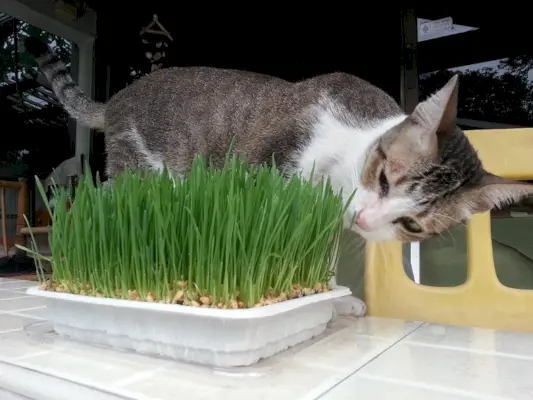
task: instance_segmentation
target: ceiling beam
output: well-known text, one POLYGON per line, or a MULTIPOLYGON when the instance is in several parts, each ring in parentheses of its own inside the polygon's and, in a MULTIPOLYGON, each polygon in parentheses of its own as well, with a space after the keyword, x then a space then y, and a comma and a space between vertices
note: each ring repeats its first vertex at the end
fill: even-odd
POLYGON ((517 30, 501 29, 497 30, 485 29, 476 30, 426 41, 418 43, 417 57, 419 73, 422 73, 479 63, 524 54, 533 54, 533 43, 529 36, 517 30))
POLYGON ((90 10, 85 13, 80 19, 73 21, 62 20, 56 16, 55 7, 55 2, 51 0, 0 0, 0 12, 8 14, 18 19, 73 42, 79 45, 85 43, 93 43, 96 33, 96 13, 90 10))

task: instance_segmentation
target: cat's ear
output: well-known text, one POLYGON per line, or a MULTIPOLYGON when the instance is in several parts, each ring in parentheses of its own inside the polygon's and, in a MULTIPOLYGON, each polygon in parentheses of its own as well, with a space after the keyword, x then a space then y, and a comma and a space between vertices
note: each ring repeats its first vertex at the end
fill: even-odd
POLYGON ((458 101, 458 75, 454 75, 446 84, 444 87, 424 101, 418 104, 411 116, 412 121, 424 128, 426 130, 426 134, 430 135, 442 132, 446 132, 456 124, 458 101))
POLYGON ((517 202, 529 195, 533 195, 533 185, 528 183, 506 179, 487 173, 486 172, 482 179, 472 188, 467 191, 463 200, 471 213, 476 213, 485 212, 497 208, 512 204, 517 202))
POLYGON ((436 155, 438 144, 438 136, 452 130, 456 123, 458 96, 458 75, 454 75, 444 87, 424 101, 418 104, 409 118, 412 127, 405 131, 409 137, 409 141, 419 153, 430 157, 436 155))

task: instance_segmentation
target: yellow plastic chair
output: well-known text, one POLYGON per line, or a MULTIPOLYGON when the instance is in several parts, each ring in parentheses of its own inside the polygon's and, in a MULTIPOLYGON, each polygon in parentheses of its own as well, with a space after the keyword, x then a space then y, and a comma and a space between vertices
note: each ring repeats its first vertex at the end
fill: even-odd
MULTIPOLYGON (((402 262, 402 246, 400 242, 372 243, 367 244, 365 267, 365 295, 369 315, 452 325, 482 327, 496 329, 533 332, 533 290, 524 290, 509 288, 499 283, 494 264, 491 231, 490 213, 477 214, 467 225, 467 279, 463 285, 452 287, 430 287, 414 283, 405 274, 402 262)), ((507 178, 526 180, 533 179, 533 129, 475 130, 466 132, 488 171, 507 178)))

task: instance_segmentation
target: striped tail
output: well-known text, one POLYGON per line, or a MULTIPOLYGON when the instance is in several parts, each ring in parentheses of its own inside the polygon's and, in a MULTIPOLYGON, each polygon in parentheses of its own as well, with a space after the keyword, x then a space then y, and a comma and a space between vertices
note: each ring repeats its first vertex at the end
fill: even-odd
POLYGON ((104 116, 105 110, 105 105, 94 101, 84 94, 73 80, 65 65, 49 47, 40 40, 32 37, 28 37, 24 44, 27 51, 34 56, 41 71, 51 84, 53 90, 56 96, 66 110, 73 118, 91 128, 104 131, 105 120, 104 116))

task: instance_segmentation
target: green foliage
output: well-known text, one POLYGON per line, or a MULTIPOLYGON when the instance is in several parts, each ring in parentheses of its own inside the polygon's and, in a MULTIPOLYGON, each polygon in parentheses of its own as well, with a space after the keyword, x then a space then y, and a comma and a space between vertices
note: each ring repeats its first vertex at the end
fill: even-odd
POLYGON ((17 69, 18 73, 35 75, 37 70, 33 57, 24 50, 23 43, 25 37, 32 36, 41 39, 51 47, 66 64, 70 64, 72 44, 67 40, 42 30, 25 22, 19 21, 16 31, 16 35, 10 34, 4 38, 0 55, 0 76, 3 81, 8 74, 13 74, 17 69), (17 51, 18 65, 15 65, 15 54, 17 51))
MULTIPOLYGON (((46 124, 33 124, 31 119, 24 113, 11 109, 5 109, 2 123, 17 131, 18 135, 8 135, 3 138, 3 145, 0 151, 0 169, 15 170, 23 172, 31 165, 34 173, 45 176, 50 172, 50 168, 55 166, 64 159, 65 151, 54 146, 55 156, 50 156, 49 144, 43 143, 43 139, 52 135, 56 136, 62 132, 53 126, 46 128, 46 124)), ((16 82, 15 70, 21 83, 29 75, 37 77, 37 67, 32 56, 25 51, 23 44, 25 37, 31 36, 39 38, 48 44, 68 65, 71 59, 72 44, 67 40, 44 31, 28 23, 16 20, 12 20, 1 27, 0 32, 0 80, 16 82), (16 23, 15 35, 13 28, 16 23)), ((52 106, 58 108, 58 113, 49 112, 48 117, 56 117, 66 123, 66 114, 60 107, 52 106)), ((9 107, 9 101, 0 98, 3 107, 9 107)), ((26 109, 23 104, 19 104, 22 109, 30 112, 34 109, 26 109)), ((11 90, 8 94, 14 94, 11 90)))
POLYGON ((112 185, 93 184, 91 178, 81 179, 71 209, 67 209, 68 193, 60 188, 56 193, 50 242, 52 252, 53 280, 68 292, 75 293, 86 287, 106 297, 130 298, 133 291, 141 298, 172 299, 180 283, 187 282, 189 290, 193 289, 195 298, 209 296, 213 305, 238 301, 249 307, 256 305, 267 295, 292 294, 294 286, 310 288, 328 284, 332 267, 336 264, 338 243, 343 226, 344 205, 341 194, 335 194, 328 180, 316 185, 295 175, 288 182, 276 168, 250 166, 236 158, 227 158, 224 168, 216 169, 199 156, 183 180, 174 180, 169 173, 138 173, 126 172, 116 178, 112 185))
MULTIPOLYGON (((501 60, 495 68, 469 69, 459 72, 459 102, 458 113, 459 117, 486 121, 529 126, 533 123, 533 84, 527 75, 533 68, 533 57, 525 55, 501 60)), ((456 72, 448 70, 441 70, 424 76, 419 80, 420 99, 425 99, 445 84, 456 72)))

